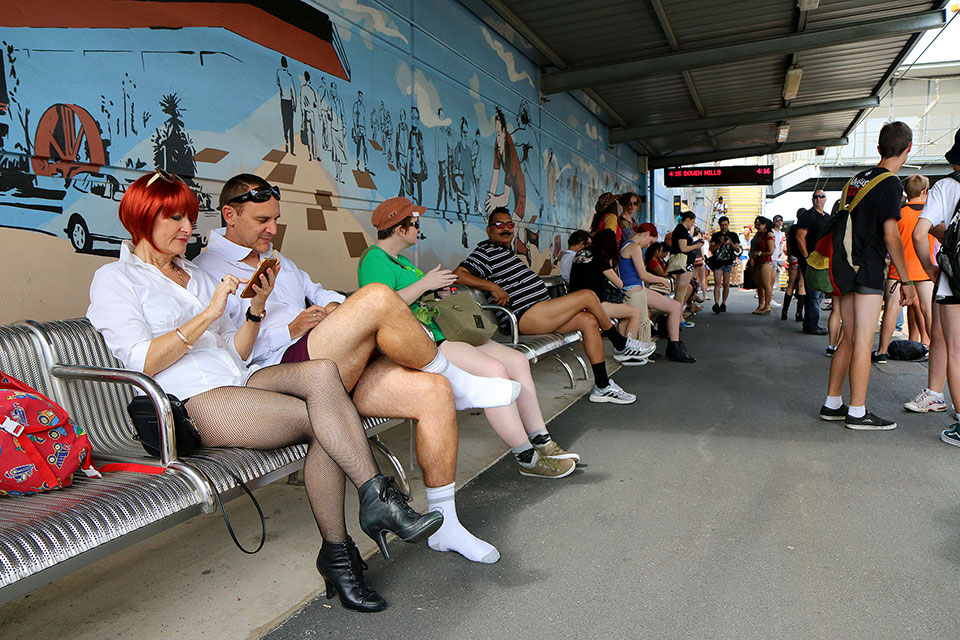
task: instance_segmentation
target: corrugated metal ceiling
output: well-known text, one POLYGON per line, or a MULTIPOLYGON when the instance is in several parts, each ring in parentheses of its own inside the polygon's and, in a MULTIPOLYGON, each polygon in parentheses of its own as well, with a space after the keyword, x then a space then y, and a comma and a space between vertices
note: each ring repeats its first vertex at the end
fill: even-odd
MULTIPOLYGON (((777 145, 778 120, 723 127, 711 132, 696 128, 698 119, 760 112, 877 95, 921 32, 858 34, 857 39, 811 49, 791 47, 799 33, 820 39, 836 28, 862 25, 869 30, 880 20, 909 18, 944 8, 947 0, 821 0, 816 10, 800 12, 797 0, 745 0, 712 2, 703 0, 485 0, 520 32, 528 36, 548 59, 562 62, 561 68, 544 66, 544 73, 590 70, 589 80, 581 81, 579 87, 596 97, 610 113, 614 131, 618 121, 628 128, 690 122, 690 131, 633 140, 656 166, 671 163, 670 158, 700 153, 729 156, 739 149, 777 145), (704 52, 700 61, 686 66, 683 72, 672 67, 657 75, 655 68, 641 76, 619 76, 614 83, 605 82, 604 65, 640 62, 651 59, 669 61, 689 52, 704 52), (785 40, 784 50, 773 49, 749 59, 724 62, 717 47, 739 48, 770 40, 785 40), (786 103, 782 96, 785 74, 791 66, 803 67, 798 97, 786 103)), ((840 138, 853 128, 863 110, 848 110, 790 118, 789 144, 840 138)))

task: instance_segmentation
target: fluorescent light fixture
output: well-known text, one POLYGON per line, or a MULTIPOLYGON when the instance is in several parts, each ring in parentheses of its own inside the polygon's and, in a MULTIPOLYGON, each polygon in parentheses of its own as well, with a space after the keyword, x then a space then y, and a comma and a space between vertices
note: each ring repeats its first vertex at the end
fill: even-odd
POLYGON ((819 6, 820 0, 798 0, 798 6, 801 11, 809 11, 817 9, 819 6))
POLYGON ((797 96, 800 83, 802 78, 803 68, 799 66, 793 66, 788 69, 785 75, 782 95, 784 100, 793 100, 797 96))
POLYGON ((790 128, 790 124, 784 121, 779 123, 778 127, 777 138, 777 143, 780 144, 784 143, 787 139, 789 135, 790 128))

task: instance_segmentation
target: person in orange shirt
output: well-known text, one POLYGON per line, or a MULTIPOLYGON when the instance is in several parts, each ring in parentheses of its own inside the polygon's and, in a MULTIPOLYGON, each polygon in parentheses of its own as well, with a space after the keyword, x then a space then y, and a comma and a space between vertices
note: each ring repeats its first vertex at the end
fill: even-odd
MULTIPOLYGON (((886 362, 888 347, 892 337, 900 307, 892 290, 900 280, 913 280, 917 293, 917 300, 908 308, 911 339, 914 334, 914 326, 918 331, 919 341, 929 348, 930 340, 929 331, 932 324, 932 308, 934 284, 921 266, 912 238, 913 231, 925 203, 930 182, 924 175, 912 174, 902 181, 907 200, 901 211, 901 217, 897 224, 903 244, 908 273, 902 278, 894 265, 890 264, 885 290, 885 303, 877 351, 873 355, 873 362, 886 362)), ((928 235, 929 246, 925 247, 935 264, 935 250, 933 237, 928 235)))

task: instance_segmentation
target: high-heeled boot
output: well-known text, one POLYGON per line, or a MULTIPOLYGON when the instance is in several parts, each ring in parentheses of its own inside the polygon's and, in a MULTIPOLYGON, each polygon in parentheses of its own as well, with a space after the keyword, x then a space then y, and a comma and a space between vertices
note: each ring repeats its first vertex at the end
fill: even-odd
POLYGON ((425 539, 437 531, 443 523, 443 515, 436 511, 421 515, 408 505, 409 497, 402 492, 393 477, 386 477, 379 473, 358 488, 360 505, 359 516, 361 529, 378 544, 379 549, 385 558, 389 559, 385 538, 387 532, 393 533, 406 542, 414 543, 425 539))
POLYGON ((368 568, 349 535, 344 543, 334 543, 324 540, 317 558, 317 569, 324 579, 327 599, 337 595, 345 608, 363 612, 376 612, 384 610, 387 606, 386 601, 374 590, 367 585, 363 576, 363 570, 368 568))

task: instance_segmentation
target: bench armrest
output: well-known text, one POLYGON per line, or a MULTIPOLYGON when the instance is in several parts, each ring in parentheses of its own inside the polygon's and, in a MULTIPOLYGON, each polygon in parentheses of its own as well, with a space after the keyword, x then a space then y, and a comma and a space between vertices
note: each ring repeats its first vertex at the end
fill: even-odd
POLYGON ((511 332, 512 344, 516 345, 519 341, 518 321, 516 315, 509 309, 500 305, 495 305, 487 304, 485 305, 480 305, 482 310, 500 311, 506 314, 510 324, 511 332))
POLYGON ((176 461, 176 445, 173 413, 168 398, 160 386, 150 377, 143 373, 123 369, 95 367, 78 365, 58 365, 50 367, 50 373, 57 378, 132 385, 143 391, 151 399, 158 414, 160 431, 161 461, 165 467, 176 461))

